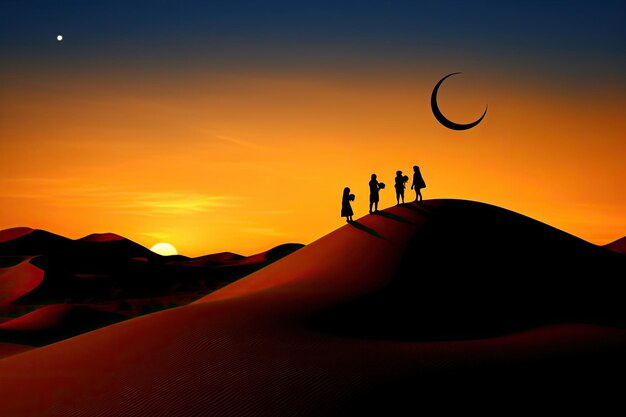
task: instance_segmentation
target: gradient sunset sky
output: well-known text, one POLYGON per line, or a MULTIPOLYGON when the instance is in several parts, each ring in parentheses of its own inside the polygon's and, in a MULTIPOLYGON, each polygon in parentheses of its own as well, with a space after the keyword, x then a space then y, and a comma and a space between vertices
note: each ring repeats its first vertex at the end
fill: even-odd
MULTIPOLYGON (((368 212, 368 180, 372 173, 391 186, 396 169, 410 174, 412 165, 419 164, 427 184, 423 197, 471 199, 496 205, 527 215, 596 244, 605 244, 626 235, 626 7, 625 1, 205 1, 54 1, 0 0, 0 229, 28 225, 76 239, 94 232, 114 232, 149 247, 158 242, 171 242, 183 255, 196 256, 225 250, 249 255, 285 242, 309 243, 345 224, 340 215, 342 189, 348 185, 356 195, 355 220, 368 212), (446 117, 463 124, 478 118, 488 103, 489 109, 481 125, 462 133, 442 127, 432 115, 429 99, 436 81, 456 70, 464 73, 446 80, 440 89, 439 103, 446 117)), ((393 186, 381 192, 381 208, 395 204, 393 186)))

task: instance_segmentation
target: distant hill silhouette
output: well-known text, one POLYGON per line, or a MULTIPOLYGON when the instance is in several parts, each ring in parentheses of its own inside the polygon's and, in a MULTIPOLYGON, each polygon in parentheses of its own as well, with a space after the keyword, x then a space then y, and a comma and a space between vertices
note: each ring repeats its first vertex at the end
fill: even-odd
POLYGON ((73 244, 73 240, 45 231, 26 228, 15 228, 5 230, 0 233, 0 256, 30 256, 67 250, 73 244), (4 236, 16 237, 5 240, 1 239, 4 236))
MULTIPOLYGON (((594 415, 623 409, 622 379, 626 371, 626 305, 622 289, 626 270, 626 255, 587 242, 523 215, 486 204, 459 200, 427 200, 422 203, 396 206, 350 223, 274 263, 182 307, 138 317, 0 360, 0 415, 129 415, 300 415, 315 416, 394 415, 468 413, 503 415, 513 410, 531 414, 539 410, 561 414, 592 410, 594 415)), ((186 259, 174 261, 179 268, 201 268, 201 262, 216 262, 216 257, 185 267, 186 259)), ((225 254, 223 259, 238 265, 246 261, 225 254)))
POLYGON ((265 266, 303 246, 298 244, 286 245, 249 257, 233 254, 226 256, 220 254, 191 258, 179 255, 163 257, 132 241, 112 233, 94 234, 75 240, 69 239, 46 231, 27 228, 16 228, 0 231, 0 343, 7 342, 40 346, 105 325, 147 313, 186 304, 265 266))

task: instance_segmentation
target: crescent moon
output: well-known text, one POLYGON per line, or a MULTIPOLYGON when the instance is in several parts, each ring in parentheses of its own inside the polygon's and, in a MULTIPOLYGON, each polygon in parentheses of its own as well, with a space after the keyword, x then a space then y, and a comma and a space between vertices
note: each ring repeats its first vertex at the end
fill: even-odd
POLYGON ((461 72, 456 72, 447 75, 440 80, 435 86, 432 93, 431 98, 431 105, 432 111, 436 119, 444 126, 450 129, 455 130, 467 130, 477 125, 482 121, 485 116, 487 112, 487 105, 481 117, 475 121, 467 124, 462 124, 456 123, 446 118, 441 112, 438 106, 437 100, 437 96, 438 90, 443 81, 452 75, 461 74, 461 72))

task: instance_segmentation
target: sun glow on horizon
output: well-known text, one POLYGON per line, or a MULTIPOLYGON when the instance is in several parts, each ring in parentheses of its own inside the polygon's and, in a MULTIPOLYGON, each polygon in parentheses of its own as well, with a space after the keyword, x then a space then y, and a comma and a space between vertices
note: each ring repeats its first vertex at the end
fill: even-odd
POLYGON ((176 249, 173 245, 163 242, 161 242, 156 244, 151 247, 151 251, 152 251, 160 255, 165 256, 177 255, 178 253, 176 249))
POLYGON ((368 213, 368 181, 373 172, 388 188, 380 193, 380 209, 396 204, 392 180, 398 168, 410 175, 412 165, 419 164, 427 184, 423 199, 454 198, 485 202, 521 213, 599 245, 624 237, 626 196, 618 191, 626 178, 623 168, 623 95, 601 90, 572 97, 557 89, 545 90, 532 83, 518 85, 497 77, 486 81, 469 68, 462 77, 448 79, 439 94, 446 116, 459 123, 471 122, 487 102, 490 108, 482 124, 462 133, 442 127, 433 116, 428 99, 443 69, 404 76, 389 71, 384 79, 300 73, 244 73, 229 76, 214 72, 179 77, 160 75, 144 85, 136 73, 86 72, 83 79, 61 75, 31 77, 45 86, 66 85, 62 95, 30 90, 18 83, 7 83, 0 104, 3 137, 12 138, 0 144, 1 161, 0 229, 24 225, 78 237, 106 228, 149 248, 157 242, 176 241, 181 253, 192 257, 225 251, 251 255, 286 242, 310 243, 345 223, 339 215, 341 190, 348 185, 357 197, 353 205, 355 220, 368 213), (67 129, 70 118, 75 129, 67 129))

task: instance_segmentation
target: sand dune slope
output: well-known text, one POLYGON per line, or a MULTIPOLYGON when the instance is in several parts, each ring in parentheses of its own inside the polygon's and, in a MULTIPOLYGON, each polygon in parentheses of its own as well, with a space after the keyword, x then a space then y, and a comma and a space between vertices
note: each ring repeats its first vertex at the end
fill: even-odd
POLYGON ((623 237, 619 239, 604 246, 606 247, 606 248, 622 254, 626 254, 626 237, 623 237))
POLYGON ((545 411, 579 408, 586 402, 597 408, 621 403, 621 393, 612 390, 611 377, 621 377, 626 367, 622 358, 626 348, 625 313, 619 289, 626 271, 626 256, 598 247, 528 218, 496 207, 466 201, 434 200, 418 205, 401 206, 360 219, 358 224, 347 225, 275 263, 189 305, 140 317, 0 361, 0 415, 29 416, 279 415, 392 415, 425 413, 435 405, 438 413, 458 409, 506 414, 506 410, 542 406, 545 411))
POLYGON ((119 321, 157 311, 187 304, 250 273, 256 271, 303 246, 296 244, 282 245, 263 253, 247 257, 229 253, 210 255, 198 258, 190 258, 180 255, 163 257, 132 241, 113 233, 92 234, 80 239, 73 240, 42 230, 21 227, 0 231, 0 343, 4 343, 0 356, 5 357, 24 350, 21 345, 42 346, 119 321))
POLYGON ((4 306, 9 304, 15 300, 30 292, 40 284, 44 277, 44 271, 36 266, 30 263, 29 259, 27 257, 18 264, 7 268, 0 268, 0 306, 4 306))

